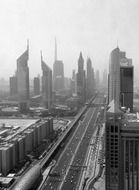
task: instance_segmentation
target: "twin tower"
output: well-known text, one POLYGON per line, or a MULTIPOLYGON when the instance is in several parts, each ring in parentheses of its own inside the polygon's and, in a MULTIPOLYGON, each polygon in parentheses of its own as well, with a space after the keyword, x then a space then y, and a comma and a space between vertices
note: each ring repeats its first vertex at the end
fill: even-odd
MULTIPOLYGON (((59 91, 63 89, 64 89, 64 66, 62 61, 57 59, 57 44, 55 39, 55 58, 53 66, 53 77, 52 75, 52 71, 50 67, 44 62, 43 57, 41 52, 41 59, 42 79, 42 102, 44 106, 48 109, 51 107, 53 99, 53 90, 55 91, 59 91)), ((29 45, 27 45, 27 49, 26 50, 17 60, 17 70, 15 78, 16 78, 17 84, 17 91, 19 104, 19 108, 20 112, 24 113, 28 111, 29 107, 30 90, 29 89, 29 69, 28 65, 29 53, 29 45)))

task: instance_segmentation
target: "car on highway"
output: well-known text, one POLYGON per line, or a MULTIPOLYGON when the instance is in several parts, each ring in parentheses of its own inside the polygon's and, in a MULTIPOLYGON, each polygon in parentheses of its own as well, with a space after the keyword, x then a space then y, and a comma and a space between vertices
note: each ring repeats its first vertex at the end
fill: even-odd
POLYGON ((103 163, 103 167, 107 166, 105 165, 107 164, 103 163))
POLYGON ((54 177, 60 177, 60 173, 55 171, 54 172, 49 174, 49 176, 54 177))

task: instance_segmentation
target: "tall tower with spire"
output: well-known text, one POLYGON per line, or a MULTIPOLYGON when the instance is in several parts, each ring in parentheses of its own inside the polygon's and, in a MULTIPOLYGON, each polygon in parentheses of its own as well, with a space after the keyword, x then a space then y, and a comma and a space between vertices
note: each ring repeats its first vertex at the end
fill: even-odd
POLYGON ((57 59, 57 42, 55 37, 55 53, 54 57, 53 72, 53 83, 54 91, 59 91, 63 89, 64 89, 64 68, 63 61, 57 59))
POLYGON ((57 41, 55 36, 55 55, 54 59, 56 62, 57 58, 57 41))
POLYGON ((42 76, 42 103, 45 108, 50 109, 51 109, 52 103, 52 71, 50 67, 43 61, 42 52, 41 53, 41 60, 42 76))
POLYGON ((83 104, 85 102, 86 98, 86 84, 85 75, 84 64, 84 60, 82 54, 82 53, 81 51, 79 57, 78 62, 78 66, 77 81, 77 94, 80 100, 80 103, 83 104))
POLYGON ((86 84, 86 94, 87 98, 91 98, 91 97, 95 92, 95 85, 94 72, 92 66, 92 62, 90 58, 88 58, 87 61, 87 69, 86 84))
POLYGON ((27 48, 23 54, 17 59, 17 82, 18 96, 19 106, 20 112, 25 113, 28 111, 29 107, 29 69, 28 65, 29 53, 29 43, 27 40, 27 48))

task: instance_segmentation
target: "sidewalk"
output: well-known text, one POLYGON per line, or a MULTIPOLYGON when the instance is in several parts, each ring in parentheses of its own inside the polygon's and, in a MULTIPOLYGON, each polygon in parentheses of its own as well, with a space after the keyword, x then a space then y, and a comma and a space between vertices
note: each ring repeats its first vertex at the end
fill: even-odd
POLYGON ((102 176, 94 185, 95 189, 98 190, 105 190, 105 177, 104 175, 102 179, 102 176))

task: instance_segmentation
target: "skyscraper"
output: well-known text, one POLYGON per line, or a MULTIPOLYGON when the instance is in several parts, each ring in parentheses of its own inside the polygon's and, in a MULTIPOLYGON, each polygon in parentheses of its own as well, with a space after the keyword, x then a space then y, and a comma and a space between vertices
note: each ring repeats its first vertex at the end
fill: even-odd
POLYGON ((126 58, 126 56, 125 52, 120 52, 120 96, 121 106, 124 107, 129 108, 132 113, 133 109, 133 84, 134 72, 133 74, 134 68, 132 64, 132 59, 130 59, 126 58))
POLYGON ((107 76, 107 71, 106 68, 103 72, 102 85, 104 88, 107 88, 107 81, 108 83, 107 76))
POLYGON ((111 102, 114 98, 119 106, 120 104, 120 52, 119 48, 117 48, 113 50, 110 55, 109 71, 109 102, 111 102))
POLYGON ((29 46, 27 46, 27 50, 17 59, 17 87, 18 91, 19 105, 20 112, 25 113, 27 110, 28 112, 29 106, 29 69, 28 65, 29 53, 29 46))
POLYGON ((38 77, 34 77, 34 82, 33 80, 34 84, 34 95, 39 95, 40 93, 40 78, 38 77))
POLYGON ((45 108, 50 109, 52 105, 52 71, 48 65, 43 61, 42 54, 41 56, 41 60, 42 76, 42 99, 44 107, 47 107, 45 108))
POLYGON ((139 120, 135 114, 131 114, 125 113, 125 114, 119 109, 123 105, 130 109, 133 104, 133 70, 132 63, 131 59, 127 59, 125 56, 125 52, 120 52, 119 48, 117 48, 112 51, 110 58, 109 86, 109 102, 108 110, 106 116, 106 190, 138 190, 139 188, 139 128, 139 120))
POLYGON ((54 90, 57 91, 64 89, 64 66, 62 61, 57 59, 57 43, 55 38, 55 60, 53 66, 53 80, 54 90))
POLYGON ((71 84, 71 88, 72 94, 75 94, 76 92, 76 77, 75 70, 73 70, 72 73, 71 84))
POLYGON ((99 70, 96 70, 95 79, 96 89, 99 89, 100 83, 100 77, 99 70))
POLYGON ((78 61, 78 66, 77 81, 77 94, 80 99, 80 102, 83 103, 85 102, 86 98, 86 82, 85 75, 84 64, 84 60, 82 54, 82 52, 80 52, 80 55, 78 61))
POLYGON ((10 78, 10 96, 12 97, 16 97, 17 95, 17 76, 16 75, 11 77, 10 78))
POLYGON ((139 188, 139 119, 137 115, 138 114, 125 113, 125 114, 120 111, 118 107, 118 104, 113 100, 110 104, 106 116, 106 190, 138 190, 139 188))
POLYGON ((87 69, 86 84, 86 92, 87 98, 92 98, 90 97, 94 94, 95 88, 94 82, 95 83, 94 79, 95 81, 94 76, 94 72, 92 66, 92 62, 90 58, 88 58, 87 61, 87 69))
POLYGON ((119 183, 120 177, 119 179, 120 171, 120 166, 119 168, 120 160, 120 130, 122 123, 122 113, 119 109, 119 105, 117 104, 116 100, 114 100, 110 103, 109 108, 108 112, 107 110, 106 119, 106 188, 104 189, 109 190, 120 190, 119 187, 120 181, 119 183))
POLYGON ((120 105, 118 106, 123 106, 127 108, 128 109, 129 107, 132 112, 133 108, 133 71, 132 60, 125 57, 125 52, 121 52, 118 47, 111 52, 110 58, 109 71, 109 102, 110 102, 114 99, 116 99, 116 102, 120 105))

